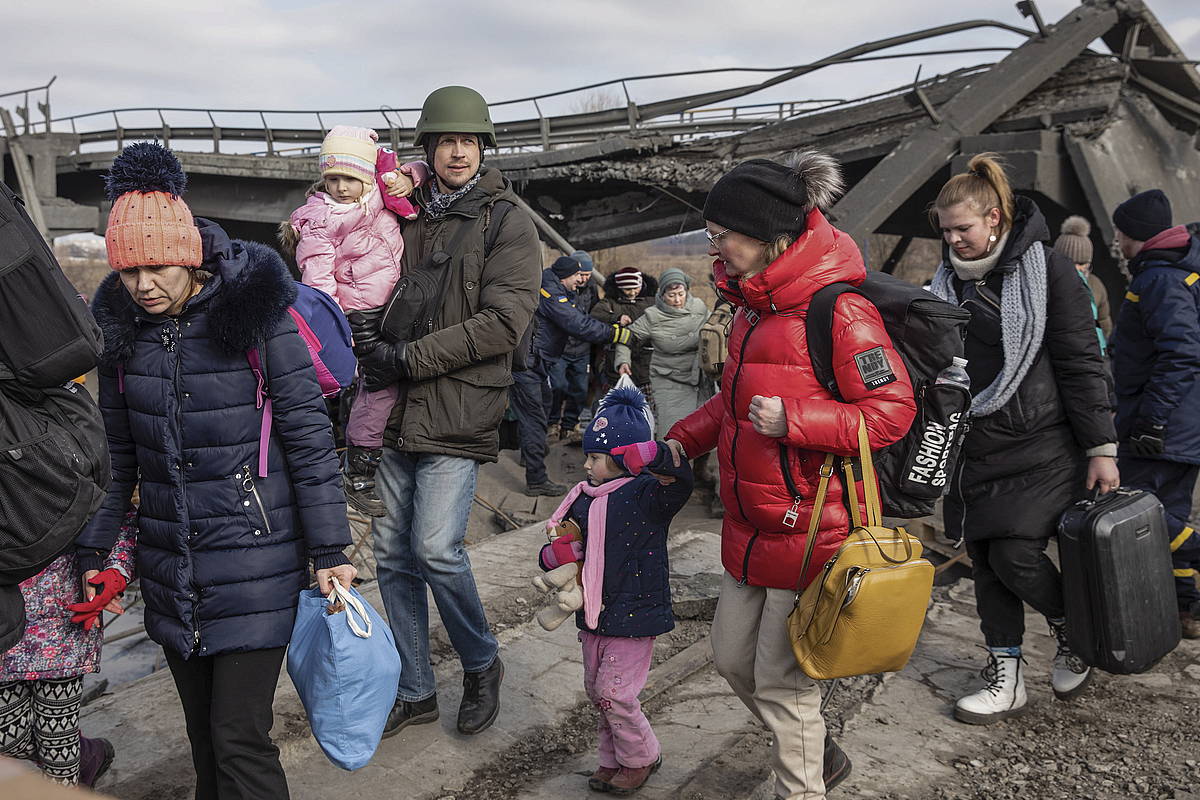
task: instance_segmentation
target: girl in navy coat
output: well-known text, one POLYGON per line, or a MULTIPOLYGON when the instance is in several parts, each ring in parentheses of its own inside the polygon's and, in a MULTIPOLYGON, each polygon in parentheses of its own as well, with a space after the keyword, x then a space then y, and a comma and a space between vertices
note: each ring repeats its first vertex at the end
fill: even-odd
POLYGON ((335 579, 348 587, 356 573, 341 551, 351 542, 332 431, 310 355, 288 312, 297 290, 278 254, 262 245, 231 240, 217 224, 193 217, 180 196, 187 181, 175 156, 157 144, 138 143, 123 150, 105 180, 113 205, 106 232, 107 253, 114 273, 102 282, 91 307, 105 337, 100 370, 100 399, 114 472, 106 499, 77 541, 85 585, 113 546, 135 485, 141 488, 136 555, 149 637, 162 645, 182 701, 197 775, 196 800, 287 798, 289 789, 271 736, 273 696, 294 621, 299 592, 309 584, 309 559, 325 594, 335 579), (260 463, 260 433, 269 398, 273 406, 266 451, 260 463), (262 369, 251 369, 251 350, 262 369))
MULTIPOLYGON (((655 637, 674 629, 670 595, 667 535, 670 522, 688 500, 693 488, 692 468, 685 462, 677 464, 667 446, 650 440, 653 423, 644 396, 627 380, 606 396, 583 437, 588 479, 574 487, 550 520, 551 526, 572 519, 583 533, 582 581, 584 604, 576 619, 583 648, 585 690, 599 712, 599 766, 588 782, 591 789, 626 795, 639 788, 661 763, 660 747, 637 698, 647 679, 655 637)), ((555 541, 541 549, 541 566, 548 571, 577 558, 569 543, 555 541)))

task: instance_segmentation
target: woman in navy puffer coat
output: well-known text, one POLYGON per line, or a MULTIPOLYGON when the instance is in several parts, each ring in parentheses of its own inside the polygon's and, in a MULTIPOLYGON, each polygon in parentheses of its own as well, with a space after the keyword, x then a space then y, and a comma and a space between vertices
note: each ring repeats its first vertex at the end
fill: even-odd
POLYGON ((168 222, 185 241, 184 252, 124 255, 114 244, 114 219, 109 220, 109 257, 115 270, 98 288, 92 308, 106 341, 100 369, 100 399, 111 451, 114 477, 106 499, 77 542, 84 567, 111 548, 135 484, 140 486, 137 555, 148 635, 163 647, 183 702, 197 773, 197 798, 286 798, 287 785, 270 737, 272 698, 293 625, 298 593, 309 584, 308 558, 313 558, 323 590, 334 577, 347 586, 355 574, 341 550, 351 542, 331 427, 308 350, 287 310, 297 291, 278 253, 262 245, 231 240, 217 224, 192 217, 175 191, 138 193, 187 219, 168 222), (263 418, 258 382, 246 354, 253 347, 262 355, 273 413, 265 479, 258 474, 260 426, 263 418), (190 268, 186 241, 198 233, 190 268))

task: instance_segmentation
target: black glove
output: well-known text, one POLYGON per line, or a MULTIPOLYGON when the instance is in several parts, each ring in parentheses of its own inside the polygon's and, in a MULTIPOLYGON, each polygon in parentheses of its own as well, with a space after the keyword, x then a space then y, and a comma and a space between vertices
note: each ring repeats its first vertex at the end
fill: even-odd
POLYGON ((1127 444, 1134 455, 1142 457, 1149 457, 1163 454, 1165 447, 1165 426, 1159 425, 1141 424, 1132 431, 1127 444))
POLYGON ((351 311, 347 316, 351 329, 354 342, 354 349, 357 356, 361 356, 372 350, 383 340, 380 326, 383 308, 351 311))
POLYGON ((391 343, 380 340, 365 352, 358 354, 358 347, 355 348, 359 358, 359 366, 363 376, 366 390, 372 392, 383 389, 402 380, 406 380, 411 376, 406 360, 407 342, 391 343))

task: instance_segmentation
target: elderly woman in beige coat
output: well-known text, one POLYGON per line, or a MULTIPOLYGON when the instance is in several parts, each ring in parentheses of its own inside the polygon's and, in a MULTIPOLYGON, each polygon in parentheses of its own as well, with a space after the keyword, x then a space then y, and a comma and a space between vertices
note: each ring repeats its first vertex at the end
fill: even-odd
MULTIPOLYGON (((673 424, 695 410, 713 394, 712 382, 699 368, 699 332, 710 311, 703 301, 690 293, 690 278, 679 269, 667 269, 660 278, 656 302, 628 328, 638 343, 649 343, 653 348, 650 364, 651 383, 656 405, 656 438, 662 439, 673 424)), ((614 360, 620 373, 630 374, 631 353, 628 346, 617 345, 614 360)))

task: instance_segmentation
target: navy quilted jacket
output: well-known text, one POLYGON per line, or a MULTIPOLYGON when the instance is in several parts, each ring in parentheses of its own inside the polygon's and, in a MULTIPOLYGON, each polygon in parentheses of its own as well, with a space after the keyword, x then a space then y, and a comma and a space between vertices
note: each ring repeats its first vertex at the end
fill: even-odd
MULTIPOLYGON (((659 441, 659 455, 646 469, 676 478, 675 482, 664 486, 654 476, 644 472, 608 496, 602 605, 595 633, 607 636, 638 637, 657 636, 674 629, 670 590, 670 571, 667 547, 667 535, 671 520, 685 505, 693 490, 693 473, 687 461, 675 468, 668 447, 659 441)), ((587 520, 593 498, 581 493, 572 505, 568 516, 577 522, 585 538, 589 535, 587 520)), ((588 630, 581 610, 575 617, 580 630, 588 630)))
POLYGON ((137 556, 148 635, 185 658, 284 646, 290 641, 298 592, 308 585, 308 557, 324 568, 346 562, 340 550, 350 543, 344 496, 330 423, 308 351, 287 311, 297 290, 277 252, 262 245, 231 240, 219 226, 198 217, 209 281, 176 318, 148 315, 130 299, 116 272, 105 279, 95 296, 93 312, 104 333, 105 348, 100 369, 100 402, 111 450, 113 479, 107 498, 77 541, 84 557, 111 549, 134 487, 140 485, 137 556), (264 356, 274 414, 266 478, 257 477, 261 409, 256 406, 257 385, 245 352, 256 345, 264 356))
POLYGON ((1129 264, 1133 278, 1120 309, 1112 343, 1113 365, 1118 406, 1116 424, 1123 454, 1126 442, 1136 422, 1165 425, 1165 452, 1159 459, 1200 464, 1200 235, 1192 234, 1186 247, 1141 252, 1129 264))

